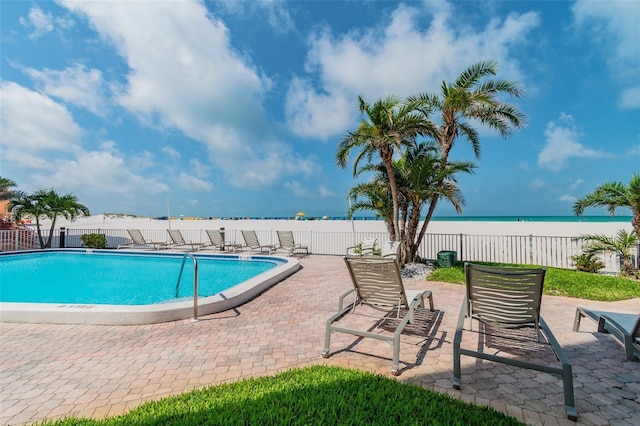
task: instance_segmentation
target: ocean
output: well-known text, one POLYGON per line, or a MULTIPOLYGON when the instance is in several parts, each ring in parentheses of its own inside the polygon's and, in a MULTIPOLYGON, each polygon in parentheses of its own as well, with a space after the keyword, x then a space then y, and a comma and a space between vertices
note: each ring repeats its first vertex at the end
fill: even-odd
POLYGON ((462 221, 505 222, 523 221, 532 222, 597 222, 601 223, 616 222, 623 222, 627 223, 631 221, 632 216, 560 216, 526 216, 521 216, 441 216, 432 218, 433 221, 462 221))

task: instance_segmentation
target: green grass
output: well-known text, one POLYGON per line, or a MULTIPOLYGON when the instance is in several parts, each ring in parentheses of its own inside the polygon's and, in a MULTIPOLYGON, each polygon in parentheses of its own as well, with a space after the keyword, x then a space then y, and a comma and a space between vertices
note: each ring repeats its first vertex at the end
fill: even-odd
MULTIPOLYGON (((595 274, 579 271, 547 267, 544 286, 544 294, 602 301, 611 301, 624 300, 640 297, 640 281, 631 279, 595 274)), ((464 284, 465 280, 463 262, 458 262, 455 267, 447 268, 436 268, 428 277, 428 281, 434 281, 464 284)), ((473 262, 480 264, 498 266, 516 266, 539 267, 532 265, 519 265, 482 262, 473 262)))
POLYGON ((186 425, 426 425, 522 425, 517 420, 488 407, 477 406, 410 384, 405 384, 383 376, 337 367, 315 366, 307 368, 290 370, 275 376, 248 379, 233 383, 215 386, 144 404, 126 414, 101 420, 70 418, 58 421, 45 421, 42 425, 186 425))

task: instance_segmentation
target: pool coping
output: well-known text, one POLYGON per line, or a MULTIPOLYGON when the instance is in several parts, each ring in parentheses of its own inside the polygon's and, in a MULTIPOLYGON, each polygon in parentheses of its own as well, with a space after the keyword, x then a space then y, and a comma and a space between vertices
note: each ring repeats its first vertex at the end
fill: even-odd
MULTIPOLYGON (((194 316, 194 304, 192 299, 187 301, 172 302, 149 305, 120 305, 0 302, 0 322, 39 323, 105 325, 140 325, 188 319, 197 320, 194 316)), ((255 276, 213 296, 198 298, 198 317, 232 309, 246 303, 277 283, 301 269, 298 259, 288 257, 241 254, 214 254, 188 252, 200 258, 231 258, 279 261, 283 264, 255 276)), ((51 252, 105 252, 113 254, 115 250, 79 249, 48 249, 14 252, 4 252, 0 255, 51 252)), ((175 256, 185 253, 177 251, 117 250, 122 254, 175 256)))

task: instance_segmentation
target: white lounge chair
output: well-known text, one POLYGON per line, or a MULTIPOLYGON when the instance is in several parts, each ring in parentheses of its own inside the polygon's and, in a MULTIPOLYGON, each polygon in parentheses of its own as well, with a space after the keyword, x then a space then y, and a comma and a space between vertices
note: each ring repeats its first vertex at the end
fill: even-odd
POLYGON ((308 255, 308 247, 300 244, 295 243, 294 238, 292 231, 277 231, 278 241, 279 239, 279 245, 278 249, 281 250, 287 251, 290 256, 296 252, 303 251, 308 255))
POLYGON ((207 235, 211 243, 203 245, 201 249, 209 247, 223 251, 230 251, 234 254, 236 250, 240 250, 243 246, 241 244, 224 240, 222 233, 218 230, 206 230, 207 235))
POLYGON ((630 361, 636 361, 640 360, 640 313, 636 314, 613 312, 601 311, 593 310, 582 307, 577 307, 573 330, 577 332, 579 329, 582 317, 587 317, 596 322, 598 325, 597 331, 601 333, 609 333, 613 336, 621 343, 624 348, 626 359, 630 361))
POLYGON ((203 247, 205 243, 195 243, 191 241, 186 241, 183 237, 181 231, 177 229, 167 230, 170 237, 173 243, 170 247, 177 249, 188 247, 193 250, 197 250, 203 247))
POLYGON ((325 345, 322 357, 328 357, 330 352, 330 340, 332 332, 340 332, 392 342, 393 346, 392 374, 399 375, 399 367, 400 336, 407 323, 414 323, 414 314, 416 309, 425 306, 424 301, 428 297, 430 310, 434 311, 432 293, 428 290, 405 290, 400 273, 400 267, 395 259, 374 257, 344 257, 345 261, 351 277, 354 288, 341 296, 340 295, 338 312, 329 319, 326 324, 325 345), (347 314, 355 311, 359 305, 364 305, 386 313, 395 312, 397 317, 401 319, 392 336, 361 330, 343 327, 339 325, 338 321, 347 314), (344 299, 355 292, 355 302, 344 307, 344 299))
POLYGON ((261 253, 268 252, 266 253, 270 254, 276 251, 275 245, 264 245, 260 244, 255 231, 250 231, 242 230, 241 232, 243 236, 245 242, 245 246, 249 248, 252 254, 254 250, 258 250, 261 253))
POLYGON ((147 242, 139 229, 126 229, 131 238, 131 243, 119 245, 118 244, 117 249, 129 248, 132 249, 153 249, 157 250, 162 249, 166 249, 169 245, 165 242, 147 242))
POLYGON ((400 241, 388 241, 383 243, 380 248, 382 257, 388 257, 392 258, 397 259, 400 246, 400 241))
POLYGON ((359 245, 350 247, 347 248, 347 257, 359 257, 370 256, 374 255, 376 246, 377 238, 365 238, 359 245))

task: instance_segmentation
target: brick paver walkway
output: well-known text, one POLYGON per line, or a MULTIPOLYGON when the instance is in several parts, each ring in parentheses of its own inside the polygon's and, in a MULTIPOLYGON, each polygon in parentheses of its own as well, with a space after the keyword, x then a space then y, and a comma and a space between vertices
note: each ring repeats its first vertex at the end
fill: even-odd
MULTIPOLYGON (((95 326, 0 323, 0 424, 22 424, 71 415, 96 418, 122 413, 147 401, 249 376, 270 375, 292 368, 318 364, 336 365, 361 369, 390 376, 391 348, 390 343, 337 333, 332 340, 332 356, 326 360, 321 357, 326 319, 337 310, 337 297, 351 286, 343 260, 330 256, 309 256, 301 259, 302 270, 238 309, 205 317, 199 322, 184 321, 142 326, 95 326)), ((420 321, 407 329, 402 338, 399 380, 408 381, 475 403, 489 405, 529 424, 574 424, 565 418, 561 379, 548 374, 515 368, 467 357, 462 357, 462 387, 459 392, 452 388, 452 343, 455 324, 463 296, 463 286, 428 282, 434 294, 436 313, 420 312, 420 321)), ((622 348, 612 337, 595 332, 595 324, 585 320, 580 333, 571 332, 576 305, 591 306, 630 312, 640 311, 640 299, 611 303, 593 302, 546 295, 543 299, 543 315, 566 351, 573 365, 578 424, 599 425, 603 424, 640 425, 640 363, 625 361, 622 348)), ((407 288, 421 288, 425 282, 406 279, 407 288)))

